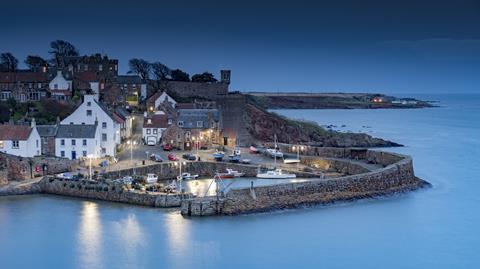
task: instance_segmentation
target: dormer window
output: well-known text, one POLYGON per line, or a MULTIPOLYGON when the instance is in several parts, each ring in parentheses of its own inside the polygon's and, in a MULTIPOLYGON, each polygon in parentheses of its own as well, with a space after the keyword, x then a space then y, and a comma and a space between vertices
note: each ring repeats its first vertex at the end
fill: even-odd
POLYGON ((87 103, 87 106, 91 106, 91 102, 89 100, 87 103))
POLYGON ((183 127, 184 126, 184 122, 182 121, 178 121, 178 125, 179 127, 183 127))
POLYGON ((168 119, 168 125, 171 125, 173 123, 172 120, 173 119, 168 119))
POLYGON ((152 124, 151 119, 147 119, 147 124, 151 124, 151 122, 152 124))

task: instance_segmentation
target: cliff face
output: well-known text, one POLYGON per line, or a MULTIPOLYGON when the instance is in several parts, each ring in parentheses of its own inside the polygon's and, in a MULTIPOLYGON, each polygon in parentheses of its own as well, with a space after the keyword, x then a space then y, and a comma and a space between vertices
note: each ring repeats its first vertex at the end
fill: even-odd
POLYGON ((326 130, 314 123, 293 120, 268 112, 252 103, 245 103, 245 111, 246 115, 244 124, 252 140, 268 142, 273 141, 274 135, 277 135, 278 142, 283 143, 301 143, 324 147, 382 147, 401 146, 401 145, 365 134, 357 133, 343 133, 326 130))

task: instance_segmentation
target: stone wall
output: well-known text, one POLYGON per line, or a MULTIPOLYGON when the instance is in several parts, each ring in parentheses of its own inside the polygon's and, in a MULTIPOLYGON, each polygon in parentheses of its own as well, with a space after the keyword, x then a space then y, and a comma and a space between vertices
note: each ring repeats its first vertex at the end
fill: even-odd
POLYGON ((220 82, 212 83, 186 82, 178 81, 168 81, 165 86, 164 86, 168 93, 172 94, 174 96, 178 96, 184 98, 188 98, 197 97, 211 99, 216 99, 220 97, 223 97, 228 94, 229 84, 220 82))
POLYGON ((10 181, 21 181, 35 177, 71 171, 73 166, 75 166, 76 162, 68 159, 53 157, 41 157, 25 158, 2 153, 0 153, 0 185, 6 184, 10 181), (43 172, 43 166, 47 164, 47 170, 43 172))
MULTIPOLYGON (((387 165, 375 171, 364 170, 364 173, 336 178, 326 179, 320 179, 304 182, 298 182, 278 185, 230 190, 224 197, 217 197, 196 198, 183 201, 181 211, 185 215, 197 216, 248 213, 295 207, 302 205, 331 203, 337 201, 345 201, 409 191, 429 185, 429 183, 415 177, 411 157, 382 152, 370 151, 364 156, 380 165, 387 165)), ((353 152, 348 149, 344 151, 325 151, 326 155, 338 157, 340 153, 347 157, 353 152)), ((353 171, 365 169, 358 167, 352 167, 353 171)), ((324 165, 331 165, 335 163, 326 161, 324 165)), ((347 161, 344 163, 352 163, 347 161)))
POLYGON ((95 182, 90 182, 85 180, 77 181, 68 181, 51 177, 44 177, 39 184, 42 192, 50 194, 54 194, 66 196, 85 198, 115 202, 119 202, 144 206, 159 207, 179 207, 181 203, 181 200, 186 198, 186 195, 176 194, 171 194, 151 192, 131 191, 126 191, 119 185, 95 182))

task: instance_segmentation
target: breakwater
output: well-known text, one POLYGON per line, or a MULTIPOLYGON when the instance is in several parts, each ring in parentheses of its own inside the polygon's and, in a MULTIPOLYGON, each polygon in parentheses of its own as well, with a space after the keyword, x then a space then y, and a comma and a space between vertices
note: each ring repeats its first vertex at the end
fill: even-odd
POLYGON ((225 215, 249 213, 296 207, 302 205, 331 203, 338 201, 345 201, 373 197, 409 191, 428 186, 427 182, 415 177, 412 160, 409 156, 369 150, 347 149, 339 149, 309 148, 306 153, 316 156, 322 151, 322 157, 333 158, 346 158, 342 161, 326 162, 321 158, 316 159, 312 156, 308 156, 302 159, 302 162, 317 162, 327 165, 335 164, 338 169, 342 162, 353 171, 362 173, 342 177, 326 179, 314 179, 310 181, 239 189, 234 189, 220 196, 212 197, 194 198, 182 201, 181 210, 182 215, 194 216, 225 215), (367 166, 356 164, 359 159, 372 166, 367 166))

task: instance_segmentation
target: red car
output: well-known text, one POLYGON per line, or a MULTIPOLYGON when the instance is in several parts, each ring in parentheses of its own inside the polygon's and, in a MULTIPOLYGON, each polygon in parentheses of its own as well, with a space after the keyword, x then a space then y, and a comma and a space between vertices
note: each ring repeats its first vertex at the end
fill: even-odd
POLYGON ((163 150, 165 151, 169 151, 173 150, 173 146, 170 144, 167 144, 163 145, 163 150))
POLYGON ((168 160, 173 161, 178 161, 178 159, 175 154, 171 153, 167 155, 168 159, 168 160))

